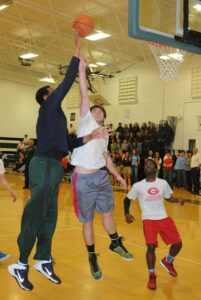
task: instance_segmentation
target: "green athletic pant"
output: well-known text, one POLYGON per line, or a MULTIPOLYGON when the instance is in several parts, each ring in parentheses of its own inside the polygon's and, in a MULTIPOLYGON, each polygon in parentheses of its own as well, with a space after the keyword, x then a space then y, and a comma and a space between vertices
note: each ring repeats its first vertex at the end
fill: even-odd
POLYGON ((42 260, 49 260, 51 256, 51 250, 52 238, 56 227, 58 210, 57 201, 59 186, 63 176, 64 171, 59 161, 51 158, 39 156, 32 157, 29 168, 31 196, 24 209, 21 222, 21 231, 18 237, 18 243, 20 254, 19 260, 23 263, 27 263, 32 249, 37 239, 36 252, 33 259, 42 260))

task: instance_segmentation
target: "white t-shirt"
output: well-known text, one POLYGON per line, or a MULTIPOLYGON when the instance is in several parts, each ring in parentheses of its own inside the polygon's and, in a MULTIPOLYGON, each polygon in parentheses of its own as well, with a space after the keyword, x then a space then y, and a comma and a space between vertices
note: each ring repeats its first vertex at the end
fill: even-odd
POLYGON ((199 167, 199 165, 201 162, 201 160, 199 154, 198 153, 193 155, 192 155, 191 159, 191 163, 190 167, 192 168, 199 167))
POLYGON ((134 200, 138 197, 139 202, 142 212, 142 219, 157 220, 163 219, 167 217, 167 214, 164 205, 164 198, 168 199, 171 195, 173 192, 166 180, 161 179, 157 178, 154 182, 147 182, 145 178, 139 182, 135 183, 132 187, 127 196, 129 199, 134 200))
POLYGON ((2 159, 0 159, 0 175, 4 174, 5 172, 4 164, 2 159))
MULTIPOLYGON (((87 169, 98 169, 106 165, 106 162, 104 156, 104 152, 107 151, 108 139, 94 139, 86 144, 73 150, 73 152, 71 160, 71 164, 75 166, 79 166, 83 167, 87 169)), ((89 111, 84 118, 80 118, 80 123, 78 129, 78 137, 81 137, 91 133, 94 129, 98 128, 99 126, 93 117, 90 111, 89 111)))

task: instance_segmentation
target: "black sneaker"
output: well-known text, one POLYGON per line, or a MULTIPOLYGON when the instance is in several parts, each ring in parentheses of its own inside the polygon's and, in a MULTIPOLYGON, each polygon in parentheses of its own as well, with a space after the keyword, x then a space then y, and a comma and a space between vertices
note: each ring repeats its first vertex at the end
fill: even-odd
POLYGON ((122 242, 122 241, 124 238, 120 236, 119 238, 118 236, 118 239, 112 241, 112 242, 109 247, 110 250, 116 253, 117 253, 123 258, 127 260, 131 260, 133 259, 133 255, 127 251, 127 250, 124 246, 122 242))
POLYGON ((95 280, 100 280, 104 277, 103 276, 102 272, 98 264, 97 257, 98 256, 94 253, 95 254, 90 254, 89 257, 89 261, 91 272, 92 275, 95 280))
POLYGON ((31 282, 29 282, 28 277, 29 268, 27 264, 27 266, 23 266, 17 263, 13 264, 8 266, 8 272, 14 277, 21 288, 25 290, 29 291, 33 289, 33 286, 31 282))
POLYGON ((34 265, 34 268, 38 271, 42 273, 44 275, 50 280, 54 283, 56 284, 60 284, 61 282, 60 278, 54 273, 53 267, 53 263, 52 259, 49 261, 38 261, 38 263, 34 265))

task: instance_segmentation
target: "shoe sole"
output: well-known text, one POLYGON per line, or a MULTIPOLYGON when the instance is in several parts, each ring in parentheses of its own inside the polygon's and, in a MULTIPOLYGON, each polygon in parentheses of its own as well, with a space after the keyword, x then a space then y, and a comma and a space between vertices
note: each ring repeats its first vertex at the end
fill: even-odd
POLYGON ((28 289, 23 286, 19 280, 18 282, 18 277, 15 275, 14 270, 12 266, 8 266, 8 271, 10 274, 16 281, 20 288, 22 288, 22 289, 27 291, 31 291, 33 288, 32 289, 28 289))
POLYGON ((42 274, 48 279, 52 282, 56 284, 61 284, 61 280, 60 282, 56 281, 52 278, 46 273, 41 269, 37 268, 36 264, 34 267, 38 272, 40 272, 42 274))
POLYGON ((8 254, 4 257, 0 258, 0 261, 3 261, 9 258, 11 256, 8 254))
POLYGON ((103 274, 102 277, 98 279, 96 278, 91 274, 94 280, 99 281, 100 281, 104 279, 104 278, 103 274))
POLYGON ((160 261, 160 265, 173 277, 177 277, 177 275, 174 275, 171 273, 170 272, 167 268, 163 263, 164 262, 160 261))
POLYGON ((117 252, 110 249, 108 250, 113 253, 119 254, 119 255, 122 259, 130 261, 134 259, 134 257, 130 258, 126 258, 122 256, 120 256, 122 255, 117 252))
POLYGON ((99 281, 103 279, 103 275, 101 271, 101 274, 102 276, 100 278, 96 278, 94 277, 92 272, 91 269, 91 264, 90 266, 91 276, 92 276, 94 280, 99 281))
POLYGON ((151 288, 147 286, 148 289, 151 290, 156 290, 156 286, 155 288, 151 288))

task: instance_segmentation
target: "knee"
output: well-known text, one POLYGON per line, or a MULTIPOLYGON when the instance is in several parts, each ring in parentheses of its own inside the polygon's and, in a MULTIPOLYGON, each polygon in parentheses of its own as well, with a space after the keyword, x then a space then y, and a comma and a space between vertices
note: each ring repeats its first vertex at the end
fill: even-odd
POLYGON ((153 244, 148 244, 147 247, 147 252, 153 254, 155 251, 156 246, 153 244))
POLYGON ((88 221, 90 222, 84 222, 83 225, 84 230, 85 229, 89 229, 93 228, 93 221, 88 221))

